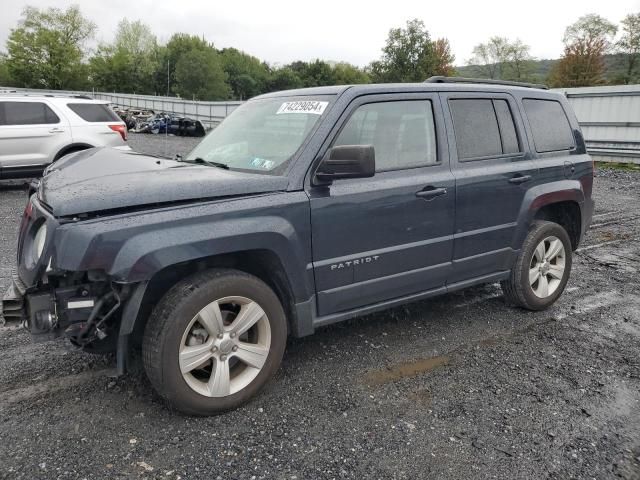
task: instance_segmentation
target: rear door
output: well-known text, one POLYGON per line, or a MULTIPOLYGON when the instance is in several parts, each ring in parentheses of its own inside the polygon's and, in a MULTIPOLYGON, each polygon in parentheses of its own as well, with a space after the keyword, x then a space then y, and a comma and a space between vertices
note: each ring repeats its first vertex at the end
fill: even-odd
POLYGON ((38 166, 50 163, 60 148, 71 143, 71 135, 68 123, 64 116, 52 106, 43 101, 35 100, 19 99, 21 100, 0 100, 0 166, 4 168, 14 168, 38 166))
POLYGON ((514 242, 518 217, 526 191, 536 182, 538 170, 529 153, 523 125, 515 100, 509 94, 489 93, 452 93, 441 93, 446 112, 451 145, 457 146, 451 151, 453 172, 456 179, 456 213, 452 276, 449 283, 453 284, 492 275, 509 269, 515 252, 514 242))
POLYGON ((328 142, 332 145, 374 145, 376 160, 376 174, 372 178, 338 180, 328 187, 310 187, 313 262, 317 293, 317 307, 319 315, 329 315, 432 290, 443 289, 451 269, 455 197, 455 183, 449 167, 447 146, 442 111, 437 94, 370 95, 357 98, 343 115, 328 142))

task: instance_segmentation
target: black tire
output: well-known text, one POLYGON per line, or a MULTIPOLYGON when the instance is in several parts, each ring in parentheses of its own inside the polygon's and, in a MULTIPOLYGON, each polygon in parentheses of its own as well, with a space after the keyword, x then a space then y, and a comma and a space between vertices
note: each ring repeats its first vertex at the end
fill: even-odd
POLYGON ((500 283, 507 303, 516 306, 535 311, 546 309, 554 303, 562 294, 570 276, 572 261, 572 250, 570 238, 563 227, 553 222, 537 220, 533 223, 522 246, 520 253, 513 267, 509 278, 500 283), (543 298, 536 295, 529 281, 529 269, 536 248, 546 237, 554 236, 562 242, 565 252, 564 263, 564 271, 559 284, 555 291, 547 297, 543 298))
POLYGON ((255 396, 268 382, 279 368, 286 347, 287 333, 287 324, 284 311, 276 294, 262 281, 256 277, 240 271, 227 269, 213 269, 195 274, 181 281, 169 290, 154 309, 145 328, 142 346, 143 363, 150 381, 158 394, 180 411, 192 415, 211 415, 237 408, 255 396), (229 296, 243 296, 251 299, 259 305, 267 316, 271 332, 271 342, 265 363, 255 379, 245 387, 235 393, 222 397, 208 397, 197 392, 188 385, 180 370, 178 356, 183 334, 194 317, 212 301, 229 296))

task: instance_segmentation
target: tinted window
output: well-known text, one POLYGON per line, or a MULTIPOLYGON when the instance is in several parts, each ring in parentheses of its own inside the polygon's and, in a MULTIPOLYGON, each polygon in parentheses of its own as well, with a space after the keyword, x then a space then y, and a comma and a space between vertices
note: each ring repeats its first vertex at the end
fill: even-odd
POLYGON ((70 109, 84 120, 88 122, 111 122, 115 121, 120 122, 120 118, 106 105, 102 104, 82 103, 71 103, 66 105, 70 109))
POLYGON ((520 150, 515 126, 512 114, 508 102, 504 100, 495 99, 493 102, 498 121, 501 136, 503 153, 518 153, 520 150))
POLYGON ((497 119, 491 99, 457 99, 449 101, 453 119, 458 155, 459 159, 463 160, 479 157, 497 156, 502 154, 502 147, 497 119))
POLYGON ((571 128, 564 110, 559 102, 551 100, 525 99, 523 103, 531 128, 536 149, 537 152, 545 152, 563 150, 568 150, 574 146, 574 140, 571 128))
POLYGON ((0 123, 6 125, 27 125, 50 124, 56 124, 60 121, 58 117, 46 104, 38 102, 0 102, 0 123))
POLYGON ((375 150, 376 164, 376 171, 394 170, 436 164, 437 160, 436 141, 434 119, 431 101, 399 101, 367 104, 359 107, 349 119, 333 145, 373 145, 375 150))

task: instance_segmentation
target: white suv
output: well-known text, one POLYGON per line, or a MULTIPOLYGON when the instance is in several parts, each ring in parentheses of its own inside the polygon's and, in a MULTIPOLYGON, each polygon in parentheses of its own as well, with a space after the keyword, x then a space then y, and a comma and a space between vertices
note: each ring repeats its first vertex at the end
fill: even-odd
POLYGON ((68 153, 94 147, 113 147, 121 149, 129 149, 126 143, 127 131, 125 124, 111 109, 108 103, 83 97, 12 94, 0 94, 0 179, 21 178, 40 175, 45 167, 68 153))

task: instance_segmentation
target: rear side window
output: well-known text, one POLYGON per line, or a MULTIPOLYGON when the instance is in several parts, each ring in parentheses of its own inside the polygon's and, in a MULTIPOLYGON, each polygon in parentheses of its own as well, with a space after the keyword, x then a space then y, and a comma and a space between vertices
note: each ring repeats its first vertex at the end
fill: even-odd
POLYGON ((434 118, 431 102, 427 100, 412 100, 375 103, 362 105, 353 113, 336 139, 333 145, 374 145, 377 171, 386 171, 438 164, 434 118))
POLYGON ((0 125, 29 125, 52 124, 56 124, 60 122, 59 118, 45 103, 37 102, 21 102, 7 101, 5 102, 0 102, 0 125))
POLYGON ((70 103, 66 105, 76 114, 84 120, 88 122, 115 122, 113 121, 121 122, 120 118, 105 104, 79 103, 70 103))
POLYGON ((569 150, 575 146, 572 130, 564 110, 559 102, 554 100, 524 99, 523 105, 531 127, 536 151, 540 153, 565 150, 569 150))
POLYGON ((500 99, 452 99, 449 103, 453 121, 457 147, 458 158, 463 161, 517 153, 521 151, 519 145, 516 129, 512 114, 507 101, 500 99))

